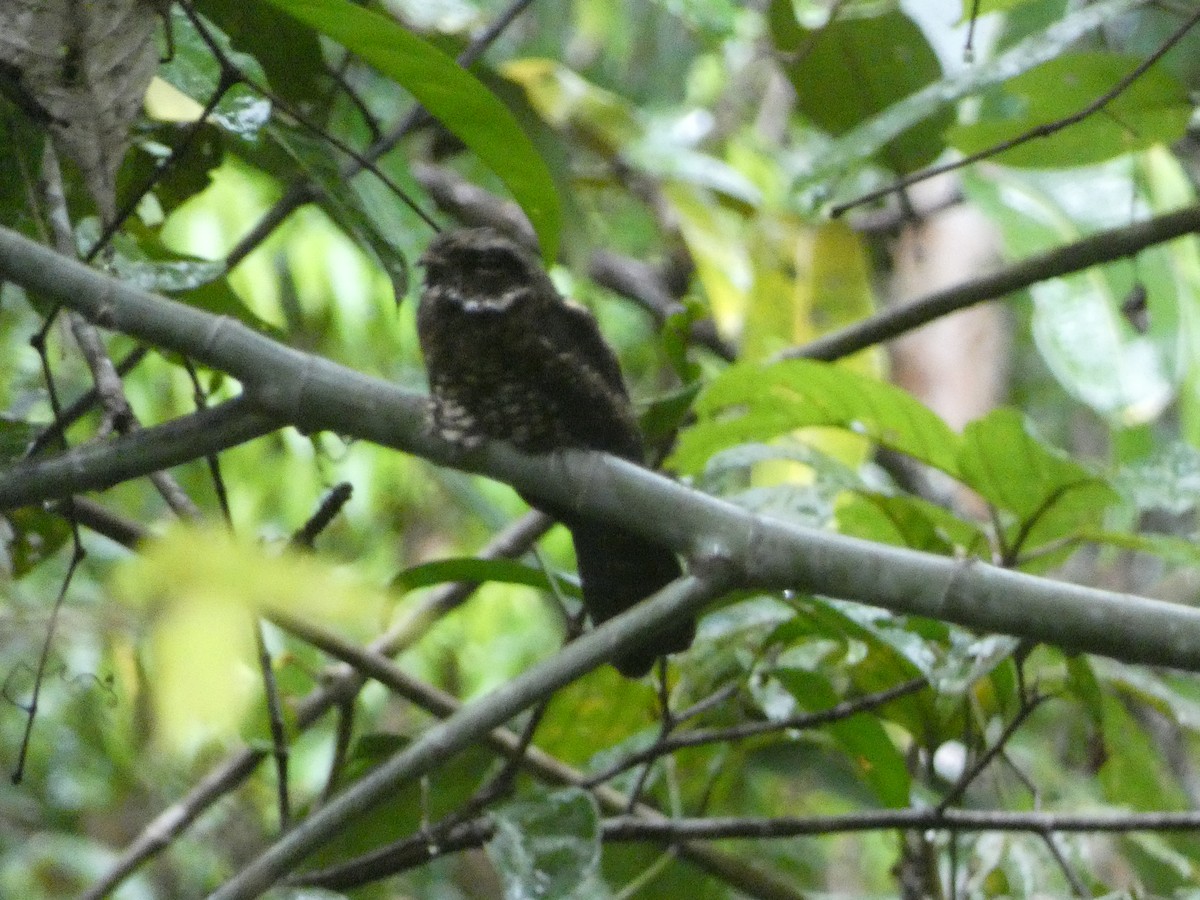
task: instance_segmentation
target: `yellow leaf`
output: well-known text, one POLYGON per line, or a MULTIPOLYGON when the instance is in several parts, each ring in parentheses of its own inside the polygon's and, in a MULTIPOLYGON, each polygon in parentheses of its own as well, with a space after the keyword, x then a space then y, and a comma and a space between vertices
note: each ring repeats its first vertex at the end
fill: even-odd
POLYGON ((180 527, 144 547, 144 553, 118 569, 111 584, 117 597, 144 610, 149 634, 146 684, 156 716, 159 740, 178 750, 191 750, 204 740, 235 735, 252 702, 260 693, 254 626, 255 615, 275 608, 325 623, 341 621, 369 628, 381 620, 383 596, 363 588, 315 556, 289 552, 273 553, 259 545, 239 542, 223 530, 180 527))

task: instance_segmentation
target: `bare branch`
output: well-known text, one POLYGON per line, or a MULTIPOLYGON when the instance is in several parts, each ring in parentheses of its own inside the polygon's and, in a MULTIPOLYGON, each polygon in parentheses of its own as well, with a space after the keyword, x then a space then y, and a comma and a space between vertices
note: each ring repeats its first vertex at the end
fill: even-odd
POLYGON ((969 282, 939 291, 905 305, 892 308, 783 354, 786 358, 839 359, 871 346, 887 341, 941 317, 984 301, 994 300, 1042 281, 1084 270, 1093 266, 1129 257, 1147 248, 1200 230, 1200 205, 1194 205, 1147 221, 1102 232, 1020 262, 969 282))

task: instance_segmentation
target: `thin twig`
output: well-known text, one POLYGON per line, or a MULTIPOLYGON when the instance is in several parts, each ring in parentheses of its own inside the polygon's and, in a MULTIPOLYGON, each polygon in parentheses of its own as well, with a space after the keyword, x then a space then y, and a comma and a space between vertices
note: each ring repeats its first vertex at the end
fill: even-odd
POLYGON ((885 310, 864 320, 781 354, 781 358, 806 358, 832 361, 884 342, 951 313, 985 301, 995 300, 1042 281, 1071 274, 1100 264, 1130 257, 1149 247, 1200 231, 1200 205, 1193 205, 1146 221, 1104 231, 1067 245, 1050 250, 971 281, 935 292, 915 301, 885 310))
POLYGON ((1049 695, 1036 695, 1025 700, 1015 716, 1005 727, 995 742, 976 760, 974 764, 962 773, 956 782, 935 808, 943 812, 959 801, 970 786, 1005 747, 1008 742, 1036 709, 1049 699, 1049 695))
POLYGON ((737 741, 757 736, 791 730, 806 730, 837 721, 874 709, 902 696, 916 692, 928 686, 925 678, 915 678, 885 690, 842 702, 828 709, 815 713, 806 713, 778 720, 745 723, 727 728, 702 729, 676 734, 616 762, 589 778, 588 787, 605 782, 634 766, 686 747, 737 741))
POLYGON ((321 499, 318 508, 304 525, 292 537, 290 542, 293 547, 311 549, 317 536, 331 523, 352 496, 353 486, 348 482, 341 482, 336 485, 321 499))
MULTIPOLYGON (((218 764, 185 795, 161 812, 142 829, 105 875, 83 894, 80 900, 100 900, 112 891, 149 859, 167 847, 206 810, 248 778, 267 755, 262 749, 242 748, 218 764)), ((474 592, 476 584, 454 583, 432 592, 383 635, 371 643, 369 649, 381 655, 394 655, 417 641, 443 615, 459 605, 474 592)), ((349 702, 365 682, 365 678, 353 669, 341 665, 325 682, 297 704, 295 715, 296 729, 303 730, 313 725, 330 709, 349 702)), ((551 521, 541 513, 529 513, 496 536, 480 554, 480 558, 493 559, 521 555, 550 527, 551 521)))
MULTIPOLYGON (((288 187, 281 198, 226 256, 226 264, 231 269, 272 233, 276 227, 296 209, 315 198, 315 190, 306 177, 302 176, 288 187)), ((514 0, 496 19, 464 48, 456 59, 465 69, 474 64, 491 45, 525 9, 531 5, 534 0, 514 0)), ((358 155, 366 163, 373 164, 393 148, 408 134, 427 120, 428 115, 419 105, 411 108, 383 138, 358 155)), ((341 180, 349 180, 364 170, 357 158, 352 158, 340 171, 341 180)))
POLYGON ((272 742, 272 755, 275 763, 280 831, 286 830, 291 820, 288 771, 290 751, 284 721, 284 715, 277 681, 274 676, 272 659, 266 644, 263 621, 259 619, 254 622, 255 641, 259 666, 263 679, 269 726, 272 742))
POLYGON ((1200 20, 1200 10, 1190 17, 1151 54, 1111 88, 1074 114, 1035 127, 1015 137, 957 160, 925 169, 897 179, 885 187, 865 194, 831 208, 830 215, 835 218, 855 207, 881 198, 942 174, 959 169, 1015 148, 1035 139, 1050 136, 1089 117, 1104 108, 1126 90, 1179 42, 1200 20))

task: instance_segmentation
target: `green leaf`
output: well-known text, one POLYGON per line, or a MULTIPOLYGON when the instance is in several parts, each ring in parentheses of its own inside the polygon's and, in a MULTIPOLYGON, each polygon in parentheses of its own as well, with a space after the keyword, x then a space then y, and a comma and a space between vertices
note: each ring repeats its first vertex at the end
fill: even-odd
POLYGON ((488 560, 471 557, 464 557, 434 561, 405 569, 393 579, 391 587, 397 591, 406 592, 443 583, 464 582, 480 583, 491 582, 524 585, 548 592, 560 591, 571 596, 580 597, 579 586, 556 577, 553 585, 543 570, 511 560, 488 560))
POLYGON ((1157 741, 1153 739, 1117 698, 1109 695, 1104 697, 1103 733, 1106 755, 1097 775, 1106 799, 1111 803, 1125 805, 1135 810, 1161 810, 1184 809, 1190 804, 1170 773, 1157 741))
POLYGON ((1083 529, 1080 533, 1080 540, 1103 545, 1152 554, 1168 562, 1189 566, 1200 566, 1200 546, 1194 538, 1183 538, 1160 534, 1137 534, 1088 529, 1083 529))
MULTIPOLYGON (((892 9, 880 15, 860 16, 841 15, 819 29, 810 30, 798 26, 790 0, 774 0, 770 13, 771 33, 779 50, 792 56, 785 69, 797 92, 797 110, 831 135, 842 135, 868 121, 898 101, 939 80, 942 73, 938 59, 919 27, 899 10, 892 9)), ((941 106, 894 135, 879 147, 881 162, 897 172, 906 173, 932 162, 945 145, 940 134, 954 121, 949 106, 941 106)))
MULTIPOLYGON (((173 7, 170 24, 174 47, 174 55, 159 68, 159 76, 202 106, 208 105, 220 82, 221 66, 188 16, 179 7, 173 7)), ((226 92, 214 110, 210 120, 227 132, 245 141, 253 141, 271 116, 271 103, 245 84, 235 84, 226 92)), ((267 80, 257 58, 234 49, 227 35, 211 23, 205 22, 207 33, 231 61, 253 81, 260 84, 267 80)))
POLYGON ((962 22, 968 21, 972 14, 982 16, 989 13, 1009 10, 1030 1, 1028 0, 979 0, 977 9, 973 9, 970 3, 964 3, 963 10, 962 22))
MULTIPOLYGON (((112 238, 109 268, 122 280, 145 290, 178 295, 181 302, 220 315, 226 315, 259 332, 281 338, 280 330, 253 313, 230 287, 224 263, 183 256, 165 248, 157 234, 135 222, 112 238)), ((82 247, 92 247, 99 233, 98 220, 90 219, 81 223, 77 231, 77 239, 82 247)))
POLYGON ((43 561, 57 552, 71 536, 71 527, 64 517, 33 507, 26 507, 7 512, 4 517, 8 522, 12 532, 6 548, 13 578, 20 578, 33 570, 43 561))
POLYGON ((244 671, 255 669, 254 617, 264 609, 281 608, 292 614, 333 622, 354 623, 381 611, 384 598, 354 583, 315 556, 292 553, 270 556, 254 543, 239 543, 223 529, 176 526, 163 536, 144 544, 138 557, 123 561, 112 577, 112 595, 144 613, 147 627, 144 639, 148 663, 148 702, 153 703, 156 737, 179 750, 206 739, 225 738, 236 733, 257 688, 254 679, 243 678, 244 671))
POLYGON ((1200 449, 1176 439, 1149 457, 1124 465, 1114 477, 1114 485, 1120 493, 1131 501, 1138 511, 1163 510, 1173 515, 1181 515, 1194 508, 1200 500, 1200 449))
POLYGON ((355 244, 372 258, 382 271, 387 274, 392 285, 394 302, 398 303, 408 294, 410 269, 403 250, 391 228, 397 222, 382 222, 365 208, 363 196, 359 189, 360 179, 346 181, 324 142, 302 131, 281 126, 271 126, 271 135, 280 146, 320 189, 315 201, 355 244))
POLYGON ((606 748, 622 747, 633 736, 656 732, 658 723, 654 691, 647 679, 636 681, 622 677, 610 666, 602 666, 585 677, 577 680, 555 693, 538 729, 537 746, 569 763, 594 769, 612 761, 620 751, 609 752, 606 748))
MULTIPOLYGON (((1145 72, 1102 109, 1056 133, 1023 144, 993 157, 993 161, 1013 166, 1042 168, 1073 167, 1090 164, 1162 143, 1171 143, 1183 136, 1193 110, 1185 87, 1158 65, 1145 72)), ((956 126, 946 133, 951 143, 965 154, 976 153, 1037 128, 1063 120, 1079 112, 1112 89, 1143 60, 1137 58, 1098 52, 1067 53, 1004 83, 984 107, 994 114, 972 124, 956 126)))
MULTIPOLYGON (((940 661, 932 643, 906 626, 923 620, 907 620, 884 610, 825 598, 806 598, 795 603, 797 615, 776 629, 776 638, 794 646, 813 635, 833 638, 845 644, 856 642, 867 650, 864 656, 849 664, 848 674, 859 694, 874 693, 895 686, 898 682, 919 677, 929 677, 937 671, 940 661)), ((924 691, 895 699, 874 711, 873 715, 897 722, 912 734, 935 739, 938 730, 931 693, 924 691)))
POLYGON ((1021 551, 1030 551, 1048 542, 1077 533, 1082 527, 1099 523, 1106 507, 1117 500, 1117 494, 1106 481, 1040 440, 1031 432, 1024 417, 1015 409, 998 409, 967 426, 958 460, 962 481, 999 509, 1012 513, 1018 524, 1007 532, 1010 538, 1020 535, 1021 551))
MULTIPOLYGON (((1190 292, 1179 287, 1188 281, 1182 259, 1157 256, 1153 262, 1144 254, 1138 267, 1147 270, 1147 284, 1162 271, 1171 275, 1156 282, 1149 303, 1152 311, 1149 334, 1139 334, 1123 318, 1120 308, 1136 270, 1124 261, 1035 284, 1029 289, 1034 301, 1032 325, 1036 346, 1057 380, 1080 401, 1119 424, 1130 425, 1151 421, 1159 415, 1175 391, 1175 372, 1187 367, 1181 358, 1180 330, 1191 340, 1190 328, 1171 325, 1177 315, 1182 324, 1192 319, 1190 292)), ((1008 253, 1018 259, 1075 241, 1099 228, 1128 224, 1131 203, 1129 162, 1120 160, 1074 173, 1070 181, 1051 173, 1012 169, 991 169, 986 178, 964 177, 965 190, 1000 227, 1008 253)))
POLYGON ((11 463, 23 458, 27 450, 44 426, 38 426, 22 421, 0 416, 0 463, 11 463))
POLYGON ((939 114, 947 105, 997 84, 1056 57, 1086 34, 1138 5, 1139 0, 1107 0, 1075 10, 988 62, 935 82, 906 97, 842 135, 829 147, 822 151, 819 162, 794 185, 795 191, 822 183, 843 173, 854 164, 872 156, 891 141, 924 120, 939 114))
POLYGON ((664 447, 669 446, 675 435, 690 413, 692 403, 700 390, 700 381, 695 381, 672 392, 656 397, 639 416, 640 425, 648 448, 664 447))
POLYGON ((1195 699, 1183 695, 1172 687, 1164 677, 1146 668, 1130 666, 1101 658, 1096 658, 1095 665, 1097 672, 1111 685, 1131 698, 1156 710, 1174 724, 1195 734, 1200 732, 1200 704, 1195 699))
POLYGON ((504 896, 510 900, 543 897, 570 900, 605 896, 607 892, 600 877, 600 818, 595 799, 589 792, 576 788, 567 788, 532 799, 508 804, 494 814, 495 836, 487 847, 487 853, 504 883, 504 896))
MULTIPOLYGON (((844 750, 862 779, 874 792, 882 805, 892 808, 901 808, 909 805, 911 782, 904 756, 889 737, 880 720, 872 714, 860 714, 826 724, 823 728, 831 733, 844 750)), ((786 687, 802 709, 813 712, 834 707, 840 700, 823 674, 792 668, 778 668, 773 671, 773 677, 786 687)))
POLYGON ((425 108, 461 140, 501 179, 528 217, 539 238, 544 259, 550 264, 557 254, 561 221, 559 201, 549 170, 514 116, 481 82, 444 53, 382 15, 344 0, 265 0, 336 41, 409 90, 425 108))
POLYGON ((856 373, 844 367, 808 360, 790 360, 769 365, 737 364, 728 367, 701 393, 696 406, 698 423, 682 434, 671 463, 683 472, 697 473, 714 453, 738 444, 765 441, 805 427, 830 426, 846 429, 893 450, 900 452, 954 475, 957 471, 958 436, 935 414, 902 389, 856 373))
POLYGON ((1104 716, 1104 695, 1093 665, 1094 659, 1081 654, 1073 654, 1066 657, 1065 662, 1067 671, 1066 686, 1072 696, 1077 699, 1095 727, 1099 728, 1102 724, 1104 716))
POLYGON ((607 156, 617 155, 628 144, 637 140, 644 130, 631 104, 619 95, 594 85, 566 66, 552 59, 540 58, 526 58, 510 62, 502 68, 502 74, 524 90, 529 103, 542 119, 555 128, 569 128, 580 135, 589 146, 607 156))
POLYGON ((986 535, 975 525, 957 518, 950 511, 922 499, 905 495, 890 496, 873 492, 863 491, 844 494, 838 504, 836 515, 839 532, 870 540, 949 556, 958 549, 982 554, 987 546, 986 535))
POLYGON ((266 4, 239 0, 204 0, 198 6, 223 30, 231 45, 251 56, 261 65, 274 92, 290 102, 307 106, 324 91, 328 75, 321 52, 319 40, 314 33, 266 4))

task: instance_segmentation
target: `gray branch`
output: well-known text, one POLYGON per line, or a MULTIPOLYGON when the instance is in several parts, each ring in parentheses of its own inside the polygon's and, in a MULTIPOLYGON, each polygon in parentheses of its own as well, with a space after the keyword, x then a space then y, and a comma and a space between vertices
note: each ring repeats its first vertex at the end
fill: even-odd
POLYGON ((935 292, 925 297, 884 311, 840 330, 822 336, 782 355, 823 360, 839 359, 865 348, 884 342, 958 310, 983 302, 997 299, 1041 281, 1074 273, 1099 264, 1130 257, 1147 248, 1200 230, 1200 204, 1145 221, 1105 231, 1024 260, 974 280, 935 292))
MULTIPOLYGON (((247 436, 288 422, 306 431, 332 430, 493 477, 557 506, 622 525, 688 555, 694 572, 448 719, 352 786, 271 847, 213 896, 226 900, 257 895, 391 787, 419 775, 545 695, 670 623, 691 615, 730 585, 768 589, 801 589, 1121 659, 1200 671, 1200 609, 1072 585, 996 568, 974 560, 957 560, 886 546, 772 520, 692 490, 632 464, 597 453, 576 451, 530 457, 494 442, 465 456, 433 438, 425 428, 424 399, 388 384, 278 344, 231 319, 219 317, 135 289, 0 228, 0 275, 83 313, 100 326, 114 328, 229 373, 243 383, 244 396, 207 413, 238 425, 247 436)), ((130 448, 182 425, 175 423, 85 449, 88 454, 20 465, 0 474, 0 509, 64 494, 163 467, 164 459, 144 459, 130 448), (24 486, 34 467, 56 465, 67 486, 43 477, 40 494, 24 486)), ((173 442, 178 457, 204 455, 202 429, 192 429, 190 438, 173 442)), ((204 413, 180 421, 193 426, 204 413)))
MULTIPOLYGON (((216 316, 133 288, 11 232, 0 228, 0 274, 75 309, 97 322, 228 372, 243 383, 244 397, 206 414, 228 417, 249 435, 288 421, 304 431, 331 430, 495 478, 553 505, 615 523, 667 545, 695 561, 714 558, 730 561, 737 584, 752 588, 805 590, 1128 661, 1200 671, 1200 609, 1048 580, 965 559, 958 560, 870 542, 774 520, 698 492, 628 462, 585 450, 530 457, 496 442, 464 455, 433 437, 426 428, 423 397, 282 345, 230 319, 216 316)), ((0 509, 61 496, 161 468, 165 460, 150 456, 149 444, 172 424, 74 452, 85 455, 19 465, 0 475, 0 509), (57 465, 54 478, 38 477, 38 492, 28 487, 39 467, 57 465)), ((172 443, 173 459, 212 452, 199 428, 194 437, 172 443)), ((661 611, 656 625, 671 618, 661 611)))

